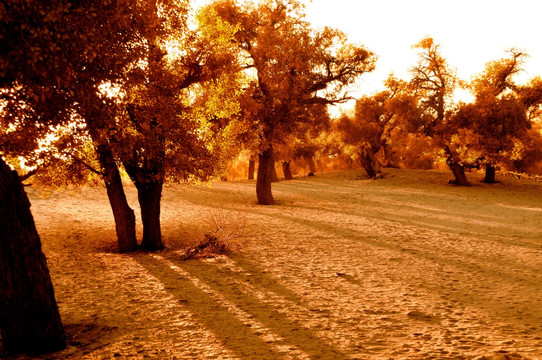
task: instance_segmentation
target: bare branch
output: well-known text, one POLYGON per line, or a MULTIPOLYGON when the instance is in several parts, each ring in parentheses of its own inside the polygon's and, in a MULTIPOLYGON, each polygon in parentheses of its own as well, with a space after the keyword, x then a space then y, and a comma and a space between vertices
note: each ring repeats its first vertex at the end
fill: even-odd
POLYGON ((21 182, 23 182, 29 178, 35 175, 38 171, 37 169, 34 169, 23 175, 20 175, 19 178, 21 182))
POLYGON ((351 100, 355 100, 355 98, 353 97, 348 96, 344 96, 340 98, 331 99, 315 96, 310 98, 305 99, 300 103, 305 104, 315 104, 332 105, 345 103, 351 100))
POLYGON ((92 172, 100 176, 104 176, 104 173, 96 169, 92 166, 83 160, 78 157, 74 155, 72 155, 73 160, 82 165, 87 169, 92 172))

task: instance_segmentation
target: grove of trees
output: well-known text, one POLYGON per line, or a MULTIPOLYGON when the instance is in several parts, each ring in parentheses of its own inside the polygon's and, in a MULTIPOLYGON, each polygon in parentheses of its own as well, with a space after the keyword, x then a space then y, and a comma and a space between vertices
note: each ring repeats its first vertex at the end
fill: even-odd
POLYGON ((345 114, 335 122, 336 131, 343 146, 341 151, 359 160, 370 178, 376 178, 380 165, 419 168, 434 168, 444 161, 452 172, 454 178, 451 182, 458 185, 470 185, 464 170, 474 168, 485 168, 485 183, 495 183, 496 166, 503 170, 540 173, 541 153, 540 113, 542 97, 540 77, 535 77, 526 84, 517 84, 515 80, 521 68, 525 53, 512 48, 503 58, 489 62, 483 71, 468 82, 458 78, 455 71, 441 54, 440 45, 428 36, 412 47, 418 51, 418 61, 411 69, 410 79, 400 80, 392 76, 385 82, 386 90, 357 100, 354 113, 345 114), (460 88, 468 90, 473 96, 473 102, 458 101, 454 92, 460 88), (375 158, 379 151, 379 160, 375 158))
POLYGON ((257 157, 256 196, 259 205, 273 205, 272 184, 276 161, 280 161, 286 179, 292 178, 290 165, 293 159, 304 159, 312 173, 316 172, 314 158, 328 159, 339 157, 358 162, 372 179, 382 177, 382 166, 430 168, 446 163, 454 175, 453 184, 468 185, 465 168, 485 166, 487 183, 495 182, 496 168, 530 173, 542 169, 541 111, 542 80, 536 77, 526 84, 515 83, 526 53, 513 49, 503 58, 491 62, 470 82, 459 79, 432 38, 425 38, 415 45, 419 60, 412 66, 409 80, 390 76, 383 91, 357 99, 353 111, 332 120, 327 107, 352 100, 348 90, 364 74, 373 70, 378 58, 362 45, 350 43, 343 32, 329 28, 314 29, 305 19, 303 5, 297 0, 262 0, 257 3, 216 0, 193 15, 189 0, 99 0, 46 2, 5 0, 0 6, 0 328, 5 349, 11 353, 52 351, 65 347, 65 338, 47 267, 23 185, 26 180, 54 187, 103 181, 112 210, 120 252, 161 250, 163 246, 160 223, 160 200, 165 182, 191 182, 223 177, 229 163, 243 151, 252 153, 249 175, 254 172, 257 157), (135 217, 124 192, 123 176, 130 179, 137 190, 143 226, 141 241, 137 239, 135 217), (470 90, 475 100, 468 103, 455 100, 455 90, 461 87, 470 90))

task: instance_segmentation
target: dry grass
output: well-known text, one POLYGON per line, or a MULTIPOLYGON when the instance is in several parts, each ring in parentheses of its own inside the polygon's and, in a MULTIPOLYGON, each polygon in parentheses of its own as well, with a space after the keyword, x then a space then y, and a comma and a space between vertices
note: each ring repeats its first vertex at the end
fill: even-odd
POLYGON ((241 247, 246 221, 245 217, 235 217, 223 210, 205 216, 202 222, 188 230, 188 235, 184 242, 184 248, 175 252, 184 260, 203 258, 209 258, 230 253, 237 250, 241 247))

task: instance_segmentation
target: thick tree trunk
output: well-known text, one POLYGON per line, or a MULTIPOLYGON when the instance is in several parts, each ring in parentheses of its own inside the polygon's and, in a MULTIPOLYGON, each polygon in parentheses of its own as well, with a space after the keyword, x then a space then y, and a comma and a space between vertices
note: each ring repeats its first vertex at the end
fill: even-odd
POLYGON ((454 176, 454 181, 450 180, 450 183, 461 186, 466 186, 470 185, 467 178, 465 174, 464 166, 461 165, 457 159, 457 156, 452 152, 448 146, 445 146, 444 149, 448 157, 446 161, 447 164, 450 168, 454 176))
POLYGON ((360 151, 360 162, 367 174, 371 179, 376 179, 382 177, 381 172, 380 165, 376 159, 372 151, 371 147, 367 145, 362 145, 360 151))
POLYGON ((97 145, 96 149, 102 169, 104 181, 106 186, 107 193, 112 210, 114 216, 119 250, 121 252, 131 252, 137 250, 137 242, 135 226, 135 215, 133 210, 129 205, 126 198, 122 182, 118 168, 109 146, 105 145, 97 145))
POLYGON ((42 353, 55 351, 65 348, 65 337, 45 257, 41 248, 41 244, 30 209, 30 203, 18 176, 0 157, 0 328, 4 350, 9 353, 42 353))
POLYGON ((163 181, 148 181, 143 183, 137 182, 135 184, 138 191, 138 198, 141 210, 141 214, 143 226, 143 238, 141 244, 141 248, 148 251, 155 251, 163 249, 161 234, 160 217, 160 204, 163 185, 163 181))
POLYGON ((251 155, 249 160, 248 169, 248 178, 249 180, 253 180, 254 179, 255 169, 255 159, 254 155, 251 155))
POLYGON ((385 145, 382 145, 382 151, 384 160, 382 165, 384 166, 382 167, 393 168, 398 168, 398 166, 394 164, 392 157, 392 154, 388 145, 387 144, 383 144, 385 145))
POLYGON ((291 170, 291 162, 287 161, 283 161, 282 164, 282 168, 285 180, 293 180, 293 178, 291 170))
POLYGON ((454 180, 450 182, 456 185, 462 186, 466 186, 470 185, 467 178, 465 174, 464 168, 460 163, 456 162, 449 161, 448 164, 454 176, 454 180))
POLYGON ((274 169, 273 152, 272 146, 264 151, 259 155, 259 162, 257 175, 256 192, 259 205, 270 205, 274 204, 274 199, 272 193, 272 173, 274 169))
POLYGON ((316 165, 313 157, 311 156, 304 156, 305 160, 309 168, 309 177, 311 174, 314 175, 316 171, 316 165))
POLYGON ((371 178, 375 178, 376 176, 376 172, 371 162, 366 156, 362 156, 361 158, 360 156, 360 162, 362 166, 366 172, 370 179, 371 178))
POLYGON ((484 183, 488 183, 492 184, 496 182, 495 178, 496 172, 496 171, 495 167, 491 164, 487 163, 489 164, 486 164, 486 169, 485 174, 484 183))

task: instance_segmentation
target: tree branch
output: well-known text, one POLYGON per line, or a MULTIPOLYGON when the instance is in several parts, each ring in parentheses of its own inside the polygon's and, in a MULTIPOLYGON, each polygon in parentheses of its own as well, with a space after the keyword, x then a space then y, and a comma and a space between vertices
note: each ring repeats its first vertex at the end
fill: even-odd
POLYGON ((23 175, 19 175, 19 178, 21 182, 23 182, 29 178, 33 176, 37 173, 38 170, 36 169, 34 169, 23 175))
POLYGON ((355 100, 355 98, 354 97, 346 96, 336 99, 329 99, 316 96, 310 98, 308 98, 301 101, 302 104, 318 104, 329 105, 340 104, 345 103, 351 100, 355 100))
POLYGON ((100 176, 104 176, 105 175, 104 173, 100 171, 95 169, 94 167, 87 163, 83 160, 74 155, 72 155, 72 158, 78 163, 82 165, 87 169, 92 172, 100 176))

